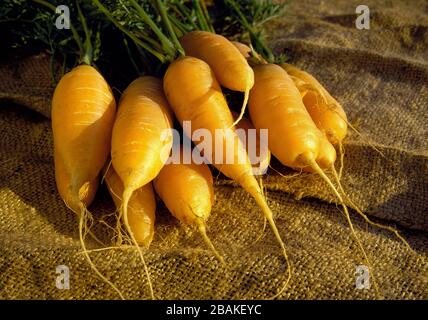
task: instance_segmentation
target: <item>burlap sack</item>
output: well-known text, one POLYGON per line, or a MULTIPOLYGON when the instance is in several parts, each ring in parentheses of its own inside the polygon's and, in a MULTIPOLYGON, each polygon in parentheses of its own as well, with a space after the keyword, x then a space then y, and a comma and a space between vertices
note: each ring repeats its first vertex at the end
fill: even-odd
MULTIPOLYGON (((398 227, 415 251, 414 255, 390 233, 367 225, 352 211, 355 228, 371 259, 381 292, 386 299, 428 299, 427 281, 428 179, 427 159, 428 55, 428 22, 426 1, 396 4, 386 1, 365 1, 371 10, 371 30, 357 30, 354 25, 356 1, 338 1, 295 1, 289 8, 290 15, 273 25, 270 40, 277 54, 286 50, 292 62, 314 74, 343 104, 351 122, 365 135, 363 139, 351 132, 345 143, 346 154, 343 183, 351 198, 377 221, 398 227), (384 158, 368 144, 378 147, 384 154, 384 158)), ((52 136, 48 117, 51 89, 48 65, 44 56, 0 67, 0 96, 25 106, 2 102, 0 113, 0 298, 12 299, 115 299, 119 296, 95 275, 80 253, 76 219, 59 198, 55 188, 52 154, 52 136), (70 289, 57 289, 57 265, 67 265, 70 270, 70 289)), ((268 298, 275 294, 286 278, 285 263, 270 229, 263 230, 263 218, 251 197, 228 181, 218 177, 216 181, 216 201, 209 224, 209 235, 229 264, 227 272, 206 248, 197 232, 178 224, 160 204, 153 246, 145 254, 157 299, 211 299, 268 298)), ((364 299, 376 297, 374 289, 356 289, 356 269, 363 261, 344 218, 326 185, 314 175, 305 174, 285 179, 271 169, 264 180, 270 205, 275 214, 278 227, 286 243, 292 265, 292 280, 280 299, 364 299)), ((134 249, 93 252, 91 256, 102 273, 118 286, 127 299, 148 299, 147 283, 142 266, 134 249)), ((113 204, 102 187, 91 209, 97 217, 113 211, 113 204)), ((107 243, 112 235, 99 225, 95 225, 94 232, 107 243)), ((291 176, 292 172, 274 161, 273 166, 282 173, 291 176)), ((89 248, 97 248, 96 244, 87 239, 89 248)))

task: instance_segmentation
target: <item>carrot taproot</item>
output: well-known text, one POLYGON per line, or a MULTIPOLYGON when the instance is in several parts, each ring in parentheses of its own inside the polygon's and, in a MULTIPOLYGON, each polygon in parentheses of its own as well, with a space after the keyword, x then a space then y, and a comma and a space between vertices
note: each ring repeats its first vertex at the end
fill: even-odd
POLYGON ((291 77, 301 93, 304 105, 319 129, 326 135, 328 140, 334 145, 338 145, 340 153, 340 160, 339 177, 341 177, 343 168, 344 154, 343 146, 342 142, 347 133, 348 122, 346 114, 343 108, 340 104, 321 84, 314 76, 290 64, 283 63, 281 66, 291 77))
MULTIPOLYGON (((107 283, 123 298, 122 292, 98 270, 93 263, 86 249, 84 238, 84 232, 90 212, 86 209, 85 198, 81 196, 81 190, 85 185, 93 183, 97 178, 110 152, 111 135, 116 108, 115 99, 109 86, 101 74, 94 68, 88 65, 79 65, 63 76, 56 86, 52 100, 52 126, 54 145, 54 154, 57 160, 56 170, 63 170, 63 173, 56 171, 57 181, 62 181, 63 177, 70 180, 66 191, 61 193, 70 208, 78 208, 79 224, 79 237, 83 252, 91 267, 103 281, 107 283)), ((58 185, 58 189, 63 188, 58 185)))
POLYGON ((206 62, 212 69, 218 82, 223 86, 234 91, 244 92, 244 98, 239 117, 235 121, 232 125, 235 125, 242 119, 248 102, 249 92, 254 84, 254 74, 252 69, 249 65, 247 61, 235 45, 226 38, 224 36, 204 31, 191 31, 185 35, 179 40, 185 51, 186 55, 198 58, 206 62))
POLYGON ((318 155, 316 161, 322 170, 334 168, 334 164, 336 160, 337 156, 337 155, 336 151, 334 147, 330 142, 325 135, 320 139, 320 146, 318 155))
MULTIPOLYGON (((334 168, 334 164, 336 160, 337 156, 337 155, 336 151, 334 147, 329 141, 325 135, 321 135, 319 145, 319 150, 318 154, 316 158, 316 162, 319 166, 320 168, 324 170, 328 170, 334 168)), ((309 167, 300 168, 304 171, 313 173, 314 172, 313 168, 309 166, 309 167)))
POLYGON ((202 236, 206 244, 213 252, 220 262, 224 264, 224 259, 218 252, 207 235, 206 228, 206 223, 210 215, 212 206, 214 202, 214 197, 213 178, 209 168, 205 163, 197 164, 192 161, 188 164, 181 161, 177 163, 169 163, 164 166, 153 182, 155 190, 170 212, 174 216, 181 222, 188 225, 196 227, 202 236))
MULTIPOLYGON (((249 157, 253 170, 253 175, 260 175, 265 174, 270 164, 271 153, 267 146, 267 141, 261 139, 260 130, 257 130, 251 122, 250 120, 244 117, 236 126, 236 131, 243 144, 246 146, 247 153, 249 157), (250 130, 254 130, 253 134, 250 130), (239 130, 241 130, 241 135, 239 131, 239 130)), ((235 120, 240 116, 236 112, 232 111, 232 115, 235 120)))
POLYGON ((303 102, 311 117, 319 129, 324 132, 331 143, 336 144, 341 142, 345 137, 347 133, 348 122, 345 111, 335 98, 321 85, 317 79, 308 73, 290 64, 281 64, 288 74, 296 79, 295 84, 301 92, 305 92, 303 98, 303 102))
POLYGON ((251 120, 255 127, 259 129, 263 128, 268 129, 269 137, 268 145, 273 155, 279 159, 284 165, 294 168, 301 168, 309 166, 306 158, 315 160, 318 157, 321 135, 315 124, 306 110, 301 98, 300 93, 289 76, 283 69, 276 65, 272 64, 265 64, 254 67, 256 79, 255 84, 250 93, 249 110, 251 120))
MULTIPOLYGON (((340 164, 338 176, 341 180, 344 164, 344 154, 343 139, 346 138, 348 126, 359 136, 363 138, 363 134, 348 121, 345 111, 338 101, 321 85, 317 79, 308 73, 290 64, 282 64, 281 66, 291 75, 293 80, 303 95, 303 99, 304 103, 316 124, 321 131, 325 132, 328 138, 331 143, 338 146, 340 157, 340 164)), ((383 152, 368 139, 365 138, 369 145, 384 158, 386 158, 383 152)))
MULTIPOLYGON (((172 135, 170 134, 173 118, 162 88, 162 81, 156 77, 144 76, 133 81, 124 91, 119 104, 119 108, 113 128, 111 156, 113 167, 123 183, 122 204, 118 220, 123 220, 124 225, 142 260, 148 279, 150 279, 146 263, 133 231, 130 226, 128 212, 129 202, 134 192, 150 182, 157 176, 167 159, 172 147, 172 135)), ((154 300, 154 293, 150 280, 148 283, 151 296, 154 300)))
POLYGON ((288 283, 291 276, 291 271, 284 243, 275 224, 273 214, 266 202, 261 189, 252 173, 252 168, 246 152, 233 128, 233 118, 213 71, 207 63, 194 57, 185 56, 176 60, 169 65, 164 77, 164 90, 168 100, 178 120, 182 123, 186 121, 191 121, 191 130, 184 128, 187 136, 193 138, 192 132, 202 128, 209 131, 212 137, 216 137, 216 130, 221 130, 220 140, 212 139, 211 149, 212 159, 218 159, 221 161, 213 161, 213 165, 226 176, 237 182, 242 187, 254 198, 266 217, 280 245, 288 266, 288 278, 281 292, 288 283), (227 154, 232 154, 232 161, 228 161, 227 154))
MULTIPOLYGON (((341 195, 317 162, 322 144, 323 135, 315 124, 302 101, 300 92, 287 72, 280 66, 273 64, 264 64, 254 67, 255 83, 250 93, 249 104, 250 118, 257 129, 269 129, 269 148, 274 156, 284 165, 294 168, 303 168, 308 167, 320 176, 329 186, 341 204, 353 236, 367 264, 371 269, 371 264, 362 244, 355 231, 347 208, 341 195)), ((373 283, 378 294, 379 292, 377 283, 373 276, 373 283)))
MULTIPOLYGON (((61 198, 64 202, 67 207, 75 213, 79 215, 80 207, 75 207, 75 202, 70 191, 71 183, 70 177, 66 171, 64 167, 63 161, 55 151, 54 154, 55 180, 58 192, 61 198)), ((79 193, 79 198, 86 208, 93 202, 96 195, 99 185, 99 177, 97 176, 93 181, 87 182, 80 188, 79 193)), ((92 231, 88 230, 88 234, 97 242, 102 245, 104 245, 92 231)))
POLYGON ((84 184, 95 180, 99 174, 108 156, 110 149, 110 141, 116 106, 114 98, 110 88, 104 78, 95 68, 82 64, 63 76, 56 87, 52 101, 52 126, 55 154, 61 159, 64 166, 64 170, 70 178, 70 183, 69 187, 72 207, 81 207, 81 202, 79 198, 79 190, 84 184))
MULTIPOLYGON (((65 169, 63 161, 55 151, 54 157, 55 175, 55 179, 58 192, 60 196, 63 200, 67 207, 76 213, 80 212, 80 207, 76 206, 75 202, 71 193, 71 180, 69 175, 65 169)), ((99 184, 99 180, 98 175, 94 180, 86 182, 82 186, 79 190, 79 200, 87 207, 91 204, 95 197, 99 184)))
MULTIPOLYGON (((153 240, 154 232, 155 219, 156 203, 152 183, 148 183, 135 191, 129 201, 128 220, 130 228, 138 244, 141 244, 148 248, 153 240)), ((115 204, 118 212, 122 206, 123 184, 120 178, 110 165, 105 174, 105 179, 108 190, 115 204)))

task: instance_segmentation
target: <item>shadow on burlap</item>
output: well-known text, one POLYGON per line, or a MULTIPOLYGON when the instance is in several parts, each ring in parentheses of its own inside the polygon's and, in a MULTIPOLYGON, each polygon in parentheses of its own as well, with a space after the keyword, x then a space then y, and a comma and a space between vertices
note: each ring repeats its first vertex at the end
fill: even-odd
MULTIPOLYGON (((270 40, 277 53, 285 51, 291 57, 291 61, 313 73, 342 102, 351 122, 364 134, 364 139, 351 132, 345 143, 346 152, 343 184, 352 199, 375 220, 398 227, 415 251, 414 256, 391 233, 368 226, 352 211, 357 232, 371 259, 382 294, 389 299, 428 299, 427 281, 428 179, 427 143, 428 71, 428 18, 419 13, 428 8, 424 2, 400 9, 380 5, 380 1, 368 4, 372 11, 371 30, 360 31, 354 28, 355 5, 348 1, 331 2, 297 1, 290 8, 292 15, 275 24, 270 40), (384 158, 367 143, 377 146, 385 154, 384 158)), ((92 272, 80 251, 76 219, 59 198, 55 188, 49 114, 51 91, 48 60, 43 55, 19 63, 0 66, 0 99, 6 100, 0 106, 0 297, 10 299, 117 299, 117 295, 92 272), (66 264, 70 269, 70 290, 58 290, 55 285, 56 278, 55 267, 66 264)), ((209 235, 228 262, 228 271, 224 270, 207 249, 197 233, 179 224, 159 204, 155 237, 151 249, 145 253, 157 299, 213 299, 268 298, 275 294, 286 278, 285 264, 269 227, 263 232, 263 218, 250 196, 221 177, 216 180, 216 201, 209 224, 209 235)), ((293 274, 291 282, 280 298, 287 299, 368 299, 376 297, 374 290, 357 290, 355 270, 363 261, 344 218, 327 186, 314 175, 304 174, 286 179, 271 169, 264 180, 269 202, 289 252, 293 274)), ((142 266, 134 249, 124 249, 92 253, 94 264, 131 299, 148 299, 147 285, 142 266)), ((113 211, 113 205, 104 188, 100 188, 95 202, 90 208, 97 218, 113 211)), ((106 242, 112 234, 97 224, 93 231, 106 242)), ((296 173, 281 166, 274 160, 274 168, 289 177, 296 173)), ((98 247, 88 239, 88 247, 98 247)))

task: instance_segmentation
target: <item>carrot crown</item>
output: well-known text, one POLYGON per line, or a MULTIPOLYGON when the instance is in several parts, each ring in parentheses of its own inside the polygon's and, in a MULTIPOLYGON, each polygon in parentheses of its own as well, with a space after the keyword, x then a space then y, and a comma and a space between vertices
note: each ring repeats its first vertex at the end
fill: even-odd
POLYGON ((227 0, 215 1, 215 9, 212 6, 213 20, 210 15, 204 0, 172 0, 168 1, 162 0, 145 1, 129 0, 113 1, 103 0, 93 0, 93 2, 106 17, 133 42, 140 52, 144 51, 155 58, 163 64, 168 63, 185 54, 183 48, 178 39, 190 31, 201 30, 215 33, 214 25, 226 36, 231 37, 231 33, 249 38, 254 49, 262 55, 268 62, 273 62, 275 58, 272 52, 266 44, 263 35, 263 25, 275 17, 282 15, 286 3, 277 3, 272 0, 227 0))

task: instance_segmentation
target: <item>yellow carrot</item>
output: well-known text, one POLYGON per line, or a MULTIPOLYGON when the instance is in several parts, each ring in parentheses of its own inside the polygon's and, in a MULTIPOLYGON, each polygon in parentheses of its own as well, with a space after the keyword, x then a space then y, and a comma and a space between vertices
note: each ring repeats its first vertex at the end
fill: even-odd
MULTIPOLYGON (((162 90, 162 80, 149 76, 138 78, 130 84, 124 92, 119 103, 119 108, 113 129, 111 155, 113 167, 123 183, 122 206, 119 219, 123 219, 125 227, 130 236, 132 241, 137 247, 147 275, 149 277, 148 270, 142 253, 138 246, 138 243, 129 223, 128 208, 131 197, 135 191, 152 181, 158 175, 172 148, 172 136, 166 133, 172 128, 172 117, 169 107, 162 90)), ((154 298, 153 289, 149 280, 149 287, 152 298, 154 298)))
POLYGON ((241 54, 245 59, 249 59, 251 56, 251 51, 252 51, 250 47, 243 43, 236 41, 232 41, 232 44, 238 49, 241 54))
POLYGON ((345 137, 347 133, 347 117, 342 107, 318 81, 313 76, 306 72, 301 70, 296 67, 289 64, 283 64, 281 65, 294 80, 296 85, 301 92, 305 92, 303 99, 305 106, 318 128, 325 133, 330 142, 334 144, 340 143, 345 137))
POLYGON ((214 199, 213 178, 210 170, 206 164, 195 164, 192 160, 188 165, 180 161, 180 163, 169 163, 164 166, 154 181, 154 187, 157 193, 171 213, 180 221, 185 224, 193 226, 198 229, 207 245, 214 253, 219 260, 224 263, 222 256, 220 255, 208 237, 206 231, 206 223, 210 215, 214 199))
POLYGON ((115 112, 115 101, 110 88, 99 72, 91 66, 81 65, 63 76, 56 87, 52 101, 52 124, 55 154, 61 159, 65 170, 71 181, 70 185, 71 207, 82 207, 79 197, 79 190, 86 183, 94 181, 99 174, 109 154, 111 134, 115 112))
MULTIPOLYGON (((134 192, 129 201, 128 220, 130 228, 138 244, 141 244, 148 248, 153 240, 154 232, 155 219, 156 203, 154 194, 152 184, 148 183, 134 192)), ((119 177, 110 165, 105 175, 105 180, 110 194, 116 206, 119 211, 122 205, 123 184, 119 177)))
MULTIPOLYGON (((269 148, 274 156, 284 165, 294 168, 309 168, 318 174, 330 187, 342 206, 352 233, 368 266, 372 266, 362 244, 356 234, 347 208, 341 195, 317 162, 319 158, 323 140, 323 136, 312 120, 304 105, 299 91, 291 78, 284 69, 277 65, 271 64, 264 64, 254 67, 255 79, 255 84, 250 94, 249 109, 251 120, 257 129, 269 129, 269 148)), ((373 279, 374 285, 378 293, 377 282, 373 279)), ((322 157, 328 159, 331 155, 322 157)), ((328 148, 327 152, 332 149, 328 148)))
POLYGON ((223 36, 204 31, 192 31, 183 36, 180 40, 180 42, 188 56, 195 57, 204 61, 212 68, 216 78, 221 85, 229 89, 237 91, 244 92, 244 99, 239 117, 233 124, 234 125, 240 121, 243 117, 248 100, 249 92, 254 83, 254 74, 252 69, 244 57, 233 43, 223 36))
POLYGON ((317 163, 324 169, 330 169, 340 190, 344 196, 362 218, 368 223, 374 226, 391 231, 395 234, 398 239, 411 249, 410 245, 399 233, 396 229, 388 226, 371 221, 362 211, 350 198, 345 192, 340 180, 342 175, 344 156, 342 141, 346 137, 348 124, 352 128, 359 134, 357 130, 348 123, 345 112, 342 107, 316 79, 312 75, 289 64, 282 64, 282 66, 292 78, 296 86, 298 87, 303 99, 306 108, 319 129, 326 134, 328 141, 325 139, 321 142, 320 153, 317 159, 317 163), (338 145, 340 156, 340 162, 339 173, 337 173, 334 165, 336 158, 336 151, 331 143, 338 145))
MULTIPOLYGON (((80 209, 76 204, 71 193, 71 181, 70 177, 64 168, 64 164, 62 160, 59 155, 55 152, 54 156, 55 174, 55 179, 58 192, 63 200, 67 206, 69 208, 76 213, 79 213, 80 209)), ((94 199, 98 188, 99 182, 98 176, 93 181, 87 182, 79 189, 79 199, 86 207, 90 205, 94 199)))
MULTIPOLYGON (((283 254, 288 264, 288 260, 285 247, 274 221, 272 212, 268 206, 261 189, 252 173, 252 168, 244 148, 233 128, 233 118, 214 74, 209 65, 202 60, 192 57, 182 57, 170 64, 164 77, 164 89, 168 100, 176 116, 180 122, 191 121, 191 132, 185 132, 190 138, 196 129, 203 128, 209 131, 214 138, 216 129, 222 130, 221 141, 213 138, 211 149, 213 155, 212 159, 216 159, 217 152, 222 152, 221 163, 213 162, 214 166, 225 175, 240 184, 247 192, 251 194, 265 215, 277 239, 281 246, 283 254), (233 161, 226 161, 226 154, 233 154, 233 161), (223 144, 222 150, 216 150, 216 144, 223 144)), ((288 266, 289 280, 291 272, 288 266)))
MULTIPOLYGON (((115 285, 99 272, 89 257, 84 240, 84 231, 88 217, 90 213, 86 208, 85 197, 82 197, 81 191, 85 186, 95 183, 110 151, 111 135, 116 108, 115 99, 109 86, 100 73, 93 67, 86 65, 80 65, 69 72, 62 77, 55 89, 52 101, 52 125, 54 145, 54 153, 56 160, 56 180, 61 183, 64 176, 68 181, 67 190, 59 191, 67 205, 75 211, 78 207, 79 221, 79 236, 81 245, 86 258, 97 275, 107 283, 123 298, 122 294, 115 285)), ((58 189, 63 189, 62 185, 58 184, 58 189)), ((91 189, 95 189, 94 185, 91 189)))
MULTIPOLYGON (((245 144, 247 148, 247 153, 250 159, 253 169, 253 175, 260 175, 266 173, 270 163, 271 155, 267 145, 265 145, 267 142, 261 139, 260 131, 256 129, 249 119, 243 117, 240 122, 236 126, 236 130, 241 129, 245 135, 239 136, 243 144, 245 144), (256 130, 255 139, 257 140, 253 141, 250 141, 250 130, 256 130), (250 148, 253 148, 255 152, 250 153, 250 148), (253 142, 255 142, 255 145, 249 145, 253 142), (262 152, 263 149, 267 152, 262 152), (245 137, 247 139, 242 139, 245 137)), ((239 116, 238 114, 232 111, 233 118, 236 120, 239 116)))

